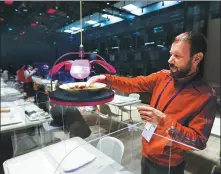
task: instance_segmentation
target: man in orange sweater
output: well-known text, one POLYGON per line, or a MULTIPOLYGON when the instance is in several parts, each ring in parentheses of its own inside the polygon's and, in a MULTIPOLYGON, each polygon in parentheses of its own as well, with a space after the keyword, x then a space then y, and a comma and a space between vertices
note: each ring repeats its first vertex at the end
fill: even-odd
MULTIPOLYGON (((216 108, 216 95, 214 90, 203 81, 198 72, 198 67, 206 52, 207 48, 207 43, 205 38, 201 33, 193 32, 186 32, 177 36, 174 40, 171 47, 170 54, 171 55, 168 61, 170 70, 163 70, 145 77, 144 76, 140 76, 133 78, 114 76, 112 78, 112 84, 113 88, 129 93, 138 92, 150 92, 152 95, 150 106, 139 106, 138 110, 142 119, 153 125, 157 125, 157 127, 149 142, 145 136, 142 137, 142 153, 143 155, 141 163, 142 174, 167 174, 170 169, 170 174, 183 174, 185 166, 184 158, 185 152, 189 150, 204 149, 210 135, 215 116, 216 108), (157 137, 155 134, 162 135, 157 137)), ((91 78, 88 82, 88 84, 99 82, 108 83, 110 79, 110 75, 99 75, 91 78)))

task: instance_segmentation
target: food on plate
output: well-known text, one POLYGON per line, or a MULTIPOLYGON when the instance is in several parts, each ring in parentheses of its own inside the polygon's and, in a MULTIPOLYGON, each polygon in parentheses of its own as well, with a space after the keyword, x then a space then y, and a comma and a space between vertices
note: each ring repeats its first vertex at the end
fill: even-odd
POLYGON ((100 83, 95 83, 90 85, 86 82, 75 82, 73 83, 63 84, 59 86, 59 88, 64 90, 71 91, 71 92, 74 91, 90 90, 94 91, 92 90, 97 90, 102 89, 106 87, 106 84, 100 83))
POLYGON ((68 90, 83 90, 92 89, 96 89, 96 86, 93 84, 89 86, 83 85, 75 85, 69 88, 68 90))

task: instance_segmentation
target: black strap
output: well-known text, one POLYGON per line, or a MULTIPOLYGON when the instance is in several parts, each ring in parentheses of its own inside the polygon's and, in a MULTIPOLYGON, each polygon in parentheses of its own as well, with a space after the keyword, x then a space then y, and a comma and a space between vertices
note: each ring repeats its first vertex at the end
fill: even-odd
POLYGON ((178 92, 174 94, 164 107, 162 111, 162 112, 166 112, 165 111, 168 107, 171 102, 177 97, 186 86, 187 84, 184 85, 184 86, 177 91, 178 92))
POLYGON ((157 108, 158 104, 162 94, 171 81, 173 79, 171 78, 164 87, 159 96, 158 97, 158 98, 155 104, 154 108, 157 108))

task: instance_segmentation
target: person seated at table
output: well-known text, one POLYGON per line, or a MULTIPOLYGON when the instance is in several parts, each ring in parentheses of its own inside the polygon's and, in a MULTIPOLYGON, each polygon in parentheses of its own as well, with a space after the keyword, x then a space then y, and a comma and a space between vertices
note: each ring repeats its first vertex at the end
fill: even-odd
POLYGON ((4 81, 7 81, 8 79, 8 71, 6 70, 4 70, 1 76, 4 81))
POLYGON ((32 75, 36 73, 37 71, 36 67, 35 70, 32 65, 28 65, 28 67, 24 72, 25 79, 24 86, 24 91, 26 92, 28 97, 34 96, 34 91, 33 86, 32 75))
POLYGON ((20 83, 25 82, 25 74, 24 76, 25 69, 25 65, 21 64, 20 67, 16 72, 17 76, 16 75, 16 80, 20 83))
POLYGON ((45 112, 49 112, 49 101, 48 94, 46 94, 45 87, 46 86, 40 85, 39 85, 35 96, 34 98, 34 102, 39 108, 44 110, 45 112))
MULTIPOLYGON (((64 131, 70 132, 70 137, 73 137, 78 136, 82 138, 86 138, 90 136, 91 132, 91 131, 88 124, 86 122, 80 112, 76 107, 63 107, 58 105, 52 104, 51 103, 51 107, 50 111, 49 110, 49 100, 48 96, 45 92, 45 88, 44 86, 40 86, 38 89, 37 95, 35 97, 35 102, 39 108, 43 109, 45 111, 50 113, 53 119, 53 121, 51 124, 51 126, 60 127, 62 127, 64 122, 64 131)), ((57 85, 56 89, 58 87, 57 85)))
POLYGON ((14 78, 16 74, 15 68, 14 68, 12 64, 10 64, 8 68, 8 74, 10 79, 14 79, 14 78))
POLYGON ((64 123, 64 131, 68 131, 70 134, 70 138, 74 137, 78 137, 85 138, 89 137, 91 133, 91 131, 88 124, 86 122, 80 112, 76 107, 66 107, 53 104, 51 104, 51 115, 53 119, 53 121, 51 124, 51 126, 63 126, 64 123))

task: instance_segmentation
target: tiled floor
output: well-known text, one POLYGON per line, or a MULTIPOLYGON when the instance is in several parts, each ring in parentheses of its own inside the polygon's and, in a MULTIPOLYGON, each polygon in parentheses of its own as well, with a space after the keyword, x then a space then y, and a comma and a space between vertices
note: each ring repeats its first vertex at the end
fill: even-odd
MULTIPOLYGON (((133 132, 133 138, 132 136, 132 132, 126 128, 116 133, 119 127, 119 123, 118 122, 119 118, 115 117, 117 118, 113 118, 113 124, 111 129, 112 135, 110 135, 119 138, 124 144, 125 148, 124 157, 123 155, 122 165, 126 168, 131 171, 132 170, 134 174, 141 174, 140 170, 141 148, 141 134, 142 130, 138 130, 133 132), (133 154, 133 157, 130 155, 133 154)), ((220 149, 220 138, 211 136, 207 144, 209 144, 205 150, 192 153, 189 153, 186 158, 187 160, 187 164, 185 174, 208 174, 211 172, 213 165, 213 161, 219 157, 220 149)), ((89 125, 92 131, 91 137, 86 138, 87 141, 90 141, 94 139, 98 139, 90 143, 95 146, 101 136, 108 133, 110 124, 110 119, 105 119, 100 117, 95 113, 91 114, 84 114, 85 119, 89 125)), ((30 141, 26 140, 27 136, 25 137, 24 135, 19 137, 18 141, 18 150, 24 150, 24 145, 28 146, 30 141)), ((132 116, 134 123, 142 122, 137 111, 133 111, 132 116)), ((58 131, 54 134, 55 138, 64 139, 64 135, 62 131, 58 131)), ((116 114, 120 114, 118 108, 110 106, 111 111, 116 114)), ((128 114, 124 113, 123 120, 127 120, 129 118, 128 114)), ((121 125, 121 128, 126 127, 123 125, 121 125)), ((34 146, 31 143, 30 146, 34 146)))

